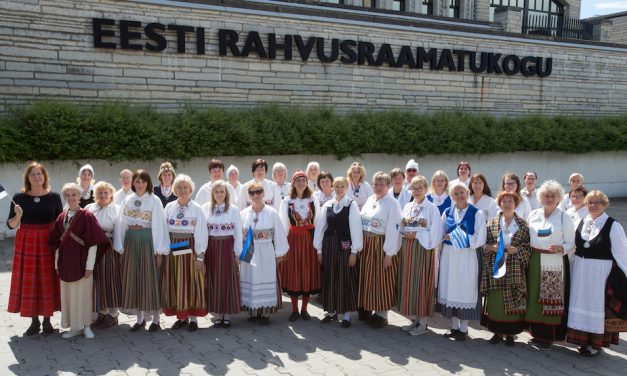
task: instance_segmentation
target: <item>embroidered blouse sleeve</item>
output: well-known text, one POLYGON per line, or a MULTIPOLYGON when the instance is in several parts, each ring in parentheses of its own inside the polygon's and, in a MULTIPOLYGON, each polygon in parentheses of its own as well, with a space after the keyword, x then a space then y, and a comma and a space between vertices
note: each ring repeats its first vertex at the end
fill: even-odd
POLYGON ((429 237, 429 244, 427 245, 427 249, 434 249, 439 246, 442 240, 444 233, 444 229, 442 221, 440 217, 438 207, 434 205, 428 205, 429 209, 428 213, 429 215, 428 220, 430 224, 429 237))
POLYGON ((169 231, 165 211, 159 198, 151 194, 152 200, 152 215, 151 226, 153 241, 153 245, 155 254, 169 255, 170 251, 169 244, 170 246, 169 231))
POLYGON ((206 251, 208 244, 208 232, 206 219, 201 206, 196 203, 192 201, 189 206, 193 208, 193 214, 196 219, 196 224, 194 228, 194 246, 196 254, 202 254, 206 251))
POLYGON ((236 206, 234 206, 229 208, 229 212, 231 215, 232 220, 234 224, 234 254, 239 257, 243 249, 243 231, 242 224, 239 211, 236 206))
POLYGON ((271 181, 270 182, 270 186, 273 193, 273 206, 277 211, 281 208, 282 202, 282 198, 280 190, 278 186, 275 182, 271 181))
POLYGON ((563 235, 563 240, 562 245, 564 249, 564 254, 567 254, 571 249, 575 247, 575 235, 576 231, 571 217, 564 212, 561 213, 563 221, 562 229, 563 235))
POLYGON ((319 255, 322 253, 322 246, 324 234, 326 230, 327 226, 327 220, 326 215, 322 215, 322 212, 326 213, 328 209, 332 204, 334 200, 331 200, 324 205, 319 210, 320 213, 317 214, 315 220, 315 228, 314 232, 313 245, 319 255), (331 205, 328 204, 331 203, 331 205))
POLYGON ((388 212, 388 217, 386 222, 385 241, 384 239, 383 249, 386 255, 393 256, 397 254, 400 248, 401 242, 401 235, 398 229, 402 219, 402 214, 400 206, 397 200, 388 197, 387 205, 389 205, 388 212))
POLYGON ((349 216, 349 223, 351 238, 351 253, 355 254, 359 252, 363 249, 363 232, 362 228, 361 217, 358 205, 355 201, 351 200, 349 216))
POLYGON ((289 247, 287 237, 287 233, 284 229, 282 222, 278 214, 275 210, 270 210, 268 211, 271 216, 274 229, 274 240, 275 256, 282 256, 288 253, 289 247))
POLYGON ((487 236, 487 227, 486 220, 481 210, 478 210, 475 215, 475 232, 473 235, 469 235, 470 248, 474 249, 479 248, 485 245, 487 236))
POLYGON ((290 201, 289 197, 287 197, 281 201, 280 209, 277 209, 278 211, 282 226, 283 230, 287 234, 289 231, 290 226, 289 215, 288 215, 290 208, 289 209, 290 201))
POLYGON ((624 230, 621 224, 616 221, 612 225, 610 232, 610 238, 612 246, 611 251, 613 256, 621 270, 627 275, 627 238, 624 230))
POLYGON ((113 236, 113 244, 114 250, 123 255, 124 251, 123 244, 124 244, 125 236, 128 229, 127 217, 123 214, 126 207, 128 201, 130 197, 135 195, 131 195, 123 200, 118 212, 118 218, 115 225, 113 236))

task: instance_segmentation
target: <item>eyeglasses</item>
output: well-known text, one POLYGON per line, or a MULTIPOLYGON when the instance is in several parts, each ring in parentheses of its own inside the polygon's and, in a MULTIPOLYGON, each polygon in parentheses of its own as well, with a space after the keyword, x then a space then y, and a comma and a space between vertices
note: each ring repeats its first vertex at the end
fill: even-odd
POLYGON ((582 199, 586 196, 582 195, 571 195, 570 198, 573 199, 573 198, 576 199, 582 199))
POLYGON ((417 172, 417 169, 413 168, 409 168, 405 170, 408 172, 417 172))
POLYGON ((248 192, 250 196, 254 196, 256 195, 263 194, 264 191, 262 190, 253 190, 255 191, 250 191, 248 192))
POLYGON ((588 200, 587 205, 602 205, 604 204, 600 201, 589 201, 588 200))
POLYGON ((516 182, 506 182, 505 181, 504 186, 515 186, 516 184, 516 182))

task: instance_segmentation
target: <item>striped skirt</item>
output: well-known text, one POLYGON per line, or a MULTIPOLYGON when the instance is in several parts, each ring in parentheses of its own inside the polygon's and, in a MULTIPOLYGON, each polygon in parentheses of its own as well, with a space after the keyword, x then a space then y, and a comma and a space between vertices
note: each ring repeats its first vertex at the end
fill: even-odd
POLYGON ((398 310, 400 314, 407 316, 429 317, 433 314, 435 302, 434 285, 435 275, 434 250, 427 250, 421 245, 417 239, 407 239, 403 238, 402 245, 399 255, 398 290, 397 301, 398 299, 398 310))
POLYGON ((122 263, 120 254, 112 250, 105 252, 101 259, 94 269, 93 296, 93 312, 98 312, 110 308, 118 308, 122 306, 123 299, 122 278, 122 263))
POLYGON ((287 259, 280 264, 280 272, 282 288, 290 296, 309 295, 320 293, 320 279, 321 269, 317 257, 317 253, 313 246, 313 241, 311 231, 305 228, 295 226, 291 226, 288 235, 289 250, 287 254, 287 259))
POLYGON ((14 253, 11 280, 11 287, 7 312, 18 313, 23 317, 32 317, 40 315, 47 317, 53 316, 54 312, 61 310, 60 289, 60 282, 54 267, 54 254, 48 249, 49 232, 52 224, 37 225, 21 224, 17 231, 14 243, 14 253))
POLYGON ((227 237, 209 237, 208 248, 205 257, 207 276, 208 295, 207 299, 208 303, 208 311, 217 314, 236 314, 240 312, 240 291, 239 268, 234 255, 234 239, 232 235, 227 237))
MULTIPOLYGON (((184 320, 191 316, 203 316, 207 315, 206 286, 205 270, 195 271, 195 264, 196 256, 194 251, 191 253, 180 255, 174 255, 172 252, 166 259, 163 267, 162 290, 163 312, 168 316, 172 316, 176 315, 178 319, 184 320)), ((190 249, 194 250, 194 241, 193 234, 176 234, 170 233, 170 239, 172 243, 176 243, 184 241, 190 241, 190 249)))
POLYGON ((359 282, 358 305, 368 311, 381 311, 388 310, 396 305, 396 289, 398 266, 398 256, 392 256, 392 265, 388 268, 384 270, 383 262, 386 255, 383 250, 384 236, 365 232, 364 235, 364 246, 360 260, 359 271, 359 282))
POLYGON ((355 311, 357 310, 358 276, 358 271, 357 266, 349 267, 350 250, 342 250, 340 246, 340 239, 336 236, 325 236, 323 240, 322 251, 323 269, 322 267, 321 290, 319 299, 325 311, 342 313, 355 311))
POLYGON ((159 310, 161 307, 160 301, 159 282, 156 265, 156 261, 153 248, 152 231, 149 227, 145 229, 129 229, 126 234, 124 244, 124 251, 122 277, 123 293, 123 301, 122 308, 127 309, 135 309, 141 311, 159 310))

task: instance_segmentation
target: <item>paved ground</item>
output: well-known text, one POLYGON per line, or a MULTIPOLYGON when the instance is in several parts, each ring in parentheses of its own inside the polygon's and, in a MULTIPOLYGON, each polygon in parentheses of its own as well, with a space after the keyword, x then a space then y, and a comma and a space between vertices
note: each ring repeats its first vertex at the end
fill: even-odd
MULTIPOLYGON (((211 374, 287 375, 302 376, 313 374, 336 375, 413 375, 417 374, 508 375, 624 375, 627 368, 627 334, 621 335, 620 345, 611 348, 598 357, 585 359, 578 356, 573 345, 559 345, 547 352, 540 352, 525 344, 530 337, 526 333, 518 336, 516 346, 510 349, 501 344, 494 346, 489 344, 490 333, 481 329, 475 321, 469 331, 470 339, 462 343, 450 342, 440 335, 446 331, 448 322, 438 317, 433 318, 430 333, 417 337, 410 337, 398 329, 408 321, 401 316, 391 313, 389 327, 375 330, 358 323, 346 330, 335 324, 320 324, 323 313, 319 306, 311 306, 312 321, 290 323, 287 319, 289 312, 285 309, 273 317, 269 326, 263 327, 247 322, 243 316, 236 317, 230 329, 209 329, 209 318, 202 318, 199 323, 202 329, 196 332, 164 330, 153 334, 146 331, 131 334, 128 327, 135 321, 122 314, 119 327, 96 332, 96 339, 89 340, 79 337, 69 340, 62 339, 58 333, 48 336, 38 335, 28 338, 21 337, 30 321, 6 312, 10 282, 13 242, 9 239, 0 242, 0 374, 37 375, 71 374, 92 375, 188 375, 211 374)), ((627 225, 627 200, 614 200, 608 213, 627 225)), ((162 327, 169 328, 175 320, 168 318, 162 321, 162 327)), ((60 314, 53 316, 53 326, 59 328, 60 314)))

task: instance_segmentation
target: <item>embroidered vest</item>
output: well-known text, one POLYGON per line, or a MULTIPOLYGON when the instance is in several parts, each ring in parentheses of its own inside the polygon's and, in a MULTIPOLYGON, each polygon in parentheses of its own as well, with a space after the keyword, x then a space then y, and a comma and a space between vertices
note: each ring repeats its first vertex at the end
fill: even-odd
POLYGON ((575 254, 583 258, 589 259, 612 260, 610 233, 611 227, 614 221, 613 217, 608 217, 607 221, 599 233, 595 238, 588 240, 589 245, 588 249, 584 247, 585 242, 581 236, 584 220, 581 221, 577 229, 575 239, 576 250, 575 254))

